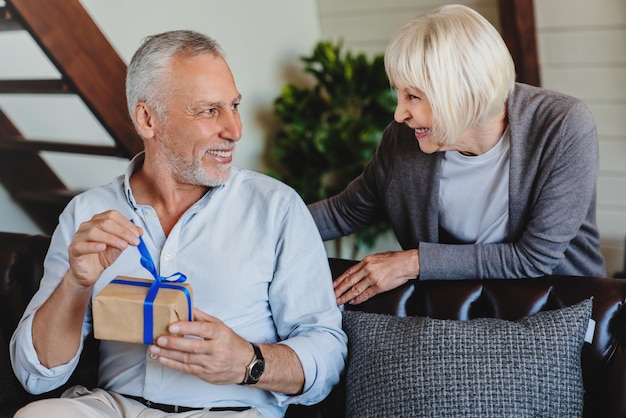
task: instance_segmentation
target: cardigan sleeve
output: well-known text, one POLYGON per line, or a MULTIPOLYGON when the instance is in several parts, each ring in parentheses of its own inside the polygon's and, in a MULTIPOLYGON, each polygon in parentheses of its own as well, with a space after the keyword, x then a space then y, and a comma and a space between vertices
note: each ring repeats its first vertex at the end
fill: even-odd
POLYGON ((349 235, 367 227, 383 216, 383 193, 389 178, 388 174, 393 168, 393 147, 392 134, 389 133, 391 125, 384 131, 383 138, 376 152, 361 174, 349 183, 343 191, 336 195, 308 206, 324 241, 349 235))

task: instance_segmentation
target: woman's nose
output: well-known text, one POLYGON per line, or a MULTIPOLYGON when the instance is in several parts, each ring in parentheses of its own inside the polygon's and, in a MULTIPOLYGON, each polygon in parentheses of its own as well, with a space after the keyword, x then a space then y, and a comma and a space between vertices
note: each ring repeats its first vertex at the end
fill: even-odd
POLYGON ((410 119, 411 115, 406 106, 404 106, 400 103, 398 103, 394 112, 394 120, 399 123, 403 123, 409 119, 410 119))

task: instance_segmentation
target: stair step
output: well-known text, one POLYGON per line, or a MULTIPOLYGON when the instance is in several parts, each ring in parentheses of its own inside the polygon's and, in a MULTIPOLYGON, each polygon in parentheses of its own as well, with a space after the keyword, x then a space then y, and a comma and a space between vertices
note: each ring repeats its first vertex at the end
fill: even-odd
POLYGON ((109 146, 89 145, 74 143, 64 143, 41 140, 25 140, 19 136, 9 136, 5 135, 0 137, 0 150, 11 151, 29 151, 33 152, 46 151, 66 153, 77 154, 81 154, 118 157, 125 157, 124 153, 114 146, 109 146))
POLYGON ((43 50, 65 80, 71 82, 79 96, 129 159, 143 149, 143 143, 139 138, 128 115, 125 91, 126 64, 101 31, 79 0, 4 0, 16 20, 25 22, 24 26, 43 50))
POLYGON ((13 80, 8 80, 0 80, 0 93, 17 94, 75 94, 75 90, 69 83, 62 79, 45 79, 29 80, 25 79, 13 80))

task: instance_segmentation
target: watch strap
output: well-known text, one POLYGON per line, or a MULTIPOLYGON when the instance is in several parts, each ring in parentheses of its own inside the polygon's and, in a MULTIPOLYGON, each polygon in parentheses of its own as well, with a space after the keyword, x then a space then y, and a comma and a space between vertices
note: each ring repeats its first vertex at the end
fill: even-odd
POLYGON ((254 343, 250 343, 253 348, 255 357, 255 359, 253 359, 253 361, 257 359, 260 360, 264 361, 260 348, 255 344, 254 343))
POLYGON ((243 382, 240 384, 245 385, 256 384, 260 379, 264 371, 265 361, 262 355, 260 348, 254 343, 250 343, 253 349, 254 353, 254 357, 246 368, 246 375, 243 382))

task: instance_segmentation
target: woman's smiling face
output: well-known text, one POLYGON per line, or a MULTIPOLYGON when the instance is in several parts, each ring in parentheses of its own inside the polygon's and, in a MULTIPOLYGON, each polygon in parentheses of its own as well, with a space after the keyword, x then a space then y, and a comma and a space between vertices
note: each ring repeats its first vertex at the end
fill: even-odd
POLYGON ((419 89, 411 87, 400 87, 396 89, 397 95, 397 105, 394 114, 394 118, 396 122, 405 124, 415 131, 415 136, 421 149, 425 153, 430 154, 441 150, 442 144, 440 139, 433 138, 432 133, 432 109, 429 101, 423 91, 419 89))

